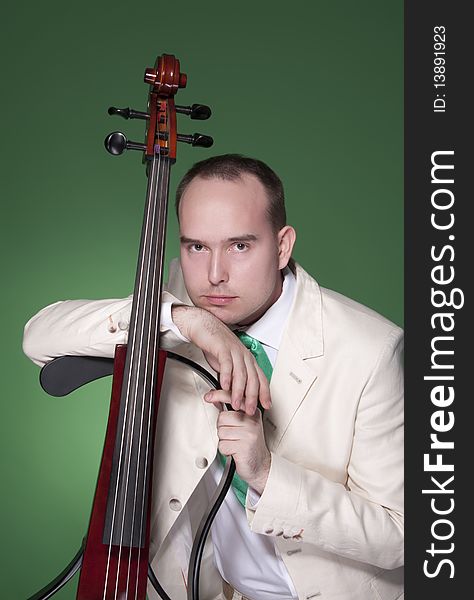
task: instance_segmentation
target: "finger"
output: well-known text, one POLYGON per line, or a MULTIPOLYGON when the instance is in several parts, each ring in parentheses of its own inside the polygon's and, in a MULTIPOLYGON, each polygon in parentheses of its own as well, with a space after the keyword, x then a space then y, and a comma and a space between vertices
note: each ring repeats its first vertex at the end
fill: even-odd
POLYGON ((217 428, 219 440, 237 441, 242 439, 241 432, 242 428, 237 426, 222 426, 217 428))
POLYGON ((237 449, 235 445, 235 442, 231 441, 219 441, 218 445, 218 449, 220 453, 226 456, 228 456, 232 455, 236 453, 237 449))
POLYGON ((211 390, 204 395, 204 400, 207 402, 217 404, 228 404, 231 400, 231 396, 229 391, 221 390, 211 390))
POLYGON ((259 390, 259 400, 261 404, 264 409, 270 409, 272 405, 271 397, 270 392, 269 382, 267 378, 263 372, 260 367, 257 366, 257 371, 260 385, 259 390))
POLYGON ((219 380, 221 388, 226 391, 230 390, 231 384, 233 380, 233 362, 231 354, 227 354, 223 357, 219 359, 219 380))
POLYGON ((234 410, 240 410, 243 399, 247 381, 247 371, 242 354, 237 355, 233 355, 234 364, 233 364, 231 396, 231 403, 234 410))
POLYGON ((248 356, 245 360, 247 371, 247 382, 245 392, 245 397, 244 402, 240 409, 244 410, 250 416, 254 414, 257 407, 259 397, 260 381, 258 373, 258 367, 250 352, 248 356))
POLYGON ((204 400, 208 403, 213 404, 219 411, 223 411, 223 405, 221 401, 216 401, 211 398, 213 397, 206 398, 206 396, 205 395, 204 400))
POLYGON ((248 418, 244 412, 240 411, 222 411, 218 416, 217 423, 217 427, 224 426, 238 426, 242 425, 243 421, 248 418))

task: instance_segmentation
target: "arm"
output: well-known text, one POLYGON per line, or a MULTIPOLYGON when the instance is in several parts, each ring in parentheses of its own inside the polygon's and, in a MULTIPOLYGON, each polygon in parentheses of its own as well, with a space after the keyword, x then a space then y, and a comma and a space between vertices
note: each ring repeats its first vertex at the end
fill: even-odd
MULTIPOLYGON (((25 326, 23 345, 24 352, 35 363, 40 366, 59 356, 68 355, 82 355, 108 357, 113 357, 116 345, 126 343, 132 302, 132 296, 123 299, 101 300, 70 300, 57 302, 46 307, 33 316, 25 326)), ((178 260, 171 260, 169 267, 169 281, 164 286, 162 297, 160 346, 165 350, 174 348, 185 340, 172 325, 171 316, 171 307, 173 303, 182 304, 181 298, 189 301, 178 260)))
MULTIPOLYGON (((60 301, 46 307, 30 319, 24 328, 23 351, 36 364, 41 366, 61 355, 79 355, 113 357, 116 344, 126 344, 132 301, 132 295, 127 298, 115 300, 76 300, 60 301)), ((207 311, 196 307, 183 305, 181 301, 166 290, 162 295, 160 347, 168 351, 185 342, 191 342, 201 349, 210 366, 220 374, 223 389, 232 389, 232 403, 235 409, 241 408, 251 414, 255 412, 258 400, 267 408, 271 407, 268 382, 252 356, 228 327, 207 311)))
MULTIPOLYGON (((41 366, 59 356, 70 355, 84 355, 106 357, 113 357, 116 344, 126 344, 131 310, 132 296, 122 299, 94 300, 75 300, 59 301, 44 308, 31 318, 24 328, 23 349, 26 355, 36 364, 41 366)), ((170 349, 183 342, 183 338, 178 336, 167 324, 171 318, 171 304, 181 302, 169 293, 164 291, 162 298, 162 321, 160 345, 165 349, 170 349)))
POLYGON ((307 469, 273 453, 270 470, 264 491, 255 508, 246 507, 252 531, 268 535, 281 535, 315 545, 325 551, 392 570, 403 564, 403 389, 401 367, 402 335, 394 329, 360 398, 355 424, 352 450, 347 470, 347 484, 342 485, 324 477, 318 472, 307 469))

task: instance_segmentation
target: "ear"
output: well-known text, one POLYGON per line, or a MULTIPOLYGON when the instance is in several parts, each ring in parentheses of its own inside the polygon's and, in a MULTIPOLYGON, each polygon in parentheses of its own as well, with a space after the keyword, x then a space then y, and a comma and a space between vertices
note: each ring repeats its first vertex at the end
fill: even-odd
POLYGON ((278 241, 279 263, 279 268, 280 270, 286 267, 291 257, 292 252, 296 239, 296 231, 292 226, 286 225, 278 233, 278 241))

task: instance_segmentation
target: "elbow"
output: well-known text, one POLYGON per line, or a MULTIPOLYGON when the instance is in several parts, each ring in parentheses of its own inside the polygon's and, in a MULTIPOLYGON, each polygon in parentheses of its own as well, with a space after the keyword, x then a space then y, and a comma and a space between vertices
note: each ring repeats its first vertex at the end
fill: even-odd
POLYGON ((391 532, 387 536, 383 545, 379 548, 377 564, 375 565, 387 570, 393 570, 404 565, 404 523, 403 514, 395 512, 391 514, 391 526, 389 530, 391 532))
POLYGON ((394 570, 404 565, 404 555, 403 546, 399 550, 383 558, 383 560, 377 562, 377 566, 386 570, 394 570))
POLYGON ((29 319, 24 328, 22 347, 24 353, 32 362, 41 367, 53 358, 47 350, 51 351, 51 333, 48 337, 49 323, 47 317, 50 312, 50 308, 61 303, 60 301, 46 307, 29 319))
POLYGON ((394 570, 404 565, 404 550, 403 535, 400 540, 396 542, 380 544, 374 545, 373 549, 376 552, 371 552, 370 559, 368 556, 366 562, 376 567, 386 570, 394 570))
POLYGON ((38 336, 34 327, 29 327, 30 322, 29 321, 25 327, 23 337, 22 348, 25 355, 38 366, 42 366, 48 361, 44 356, 43 349, 41 345, 41 336, 38 336))

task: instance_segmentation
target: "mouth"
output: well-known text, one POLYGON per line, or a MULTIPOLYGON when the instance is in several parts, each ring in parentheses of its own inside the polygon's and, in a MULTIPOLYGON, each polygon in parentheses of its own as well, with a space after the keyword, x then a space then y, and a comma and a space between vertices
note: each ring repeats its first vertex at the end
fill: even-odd
POLYGON ((206 295, 204 297, 207 302, 213 305, 219 306, 226 305, 230 303, 238 297, 236 296, 213 295, 206 295))

